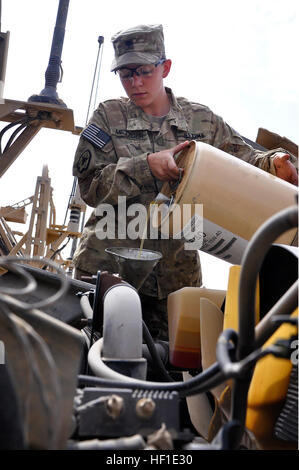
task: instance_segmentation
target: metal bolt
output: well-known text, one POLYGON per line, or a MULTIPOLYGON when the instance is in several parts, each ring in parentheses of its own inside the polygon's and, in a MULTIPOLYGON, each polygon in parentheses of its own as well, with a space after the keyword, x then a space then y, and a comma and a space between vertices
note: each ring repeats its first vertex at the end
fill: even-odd
POLYGON ((118 418, 122 411, 124 407, 124 402, 123 398, 117 395, 111 395, 108 399, 106 403, 106 407, 108 415, 114 419, 118 418))
POLYGON ((136 412, 138 416, 145 419, 150 418, 153 414, 155 410, 156 406, 155 402, 150 398, 141 398, 136 404, 136 412))
POLYGON ((27 111, 27 115, 32 118, 37 117, 38 113, 38 110, 34 108, 28 108, 27 111))

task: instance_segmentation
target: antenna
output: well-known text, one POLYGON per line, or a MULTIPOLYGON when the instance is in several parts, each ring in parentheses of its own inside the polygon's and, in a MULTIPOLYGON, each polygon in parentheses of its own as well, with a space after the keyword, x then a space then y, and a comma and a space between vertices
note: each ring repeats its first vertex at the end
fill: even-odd
POLYGON ((53 37, 49 61, 47 69, 45 73, 45 88, 41 91, 39 95, 32 95, 27 101, 48 103, 67 107, 64 103, 58 96, 56 89, 57 83, 61 82, 62 76, 61 58, 64 39, 65 31, 65 26, 68 12, 69 0, 59 0, 59 4, 53 37))
POLYGON ((5 33, 1 31, 2 23, 2 0, 0 0, 0 104, 2 101, 3 97, 3 93, 5 78, 6 71, 7 59, 9 40, 9 32, 5 33))
POLYGON ((92 97, 94 93, 94 108, 95 108, 98 89, 99 78, 101 66, 101 60, 102 46, 104 42, 104 37, 99 35, 98 40, 98 44, 99 44, 97 56, 94 73, 91 90, 86 119, 85 126, 87 125, 89 118, 90 111, 92 98, 92 97), (95 82, 97 79, 97 83, 95 87, 95 82), (99 62, 99 58, 100 56, 100 60, 99 62))

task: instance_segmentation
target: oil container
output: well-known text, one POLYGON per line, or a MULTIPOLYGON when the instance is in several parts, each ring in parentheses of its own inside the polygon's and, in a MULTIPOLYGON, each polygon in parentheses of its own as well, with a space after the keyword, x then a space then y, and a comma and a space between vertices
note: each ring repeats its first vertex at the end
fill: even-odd
MULTIPOLYGON (((233 264, 240 264, 247 243, 262 223, 279 211, 294 204, 298 192, 297 187, 244 161, 207 144, 200 142, 191 141, 189 146, 182 150, 176 161, 177 165, 184 170, 179 184, 168 182, 163 185, 160 199, 169 202, 155 205, 151 222, 166 236, 170 235, 174 238, 183 238, 190 243, 184 245, 186 249, 199 249, 233 264), (192 238, 196 243, 190 242, 192 238)), ((290 245, 296 236, 296 230, 290 230, 277 239, 276 243, 290 245)))

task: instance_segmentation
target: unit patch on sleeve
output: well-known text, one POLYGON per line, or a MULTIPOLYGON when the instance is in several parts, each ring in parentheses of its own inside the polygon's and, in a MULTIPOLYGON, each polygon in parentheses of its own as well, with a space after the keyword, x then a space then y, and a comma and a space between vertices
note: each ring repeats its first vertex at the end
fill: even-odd
POLYGON ((89 150, 85 150, 80 156, 79 158, 76 166, 78 171, 80 174, 87 170, 89 166, 91 158, 91 153, 89 150))
POLYGON ((111 138, 107 133, 100 128, 94 124, 90 124, 82 133, 81 136, 85 137, 86 139, 97 147, 100 148, 104 147, 111 138))

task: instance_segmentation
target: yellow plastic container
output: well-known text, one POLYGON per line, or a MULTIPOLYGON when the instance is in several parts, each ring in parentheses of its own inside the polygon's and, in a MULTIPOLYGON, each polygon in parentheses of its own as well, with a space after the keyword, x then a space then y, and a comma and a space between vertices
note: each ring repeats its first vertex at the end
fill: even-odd
MULTIPOLYGON (((228 286, 225 305, 224 318, 223 330, 230 328, 238 332, 239 324, 238 306, 239 298, 239 284, 241 272, 241 266, 235 265, 237 266, 231 266, 229 273, 228 286)), ((255 317, 255 324, 257 324, 259 320, 260 312, 260 301, 259 286, 259 282, 257 282, 256 292, 255 317)))
MULTIPOLYGON (((260 360, 256 365, 250 386, 248 396, 248 403, 246 421, 246 427, 251 430, 259 441, 269 443, 272 439, 272 448, 275 447, 273 432, 275 424, 281 410, 286 397, 292 368, 292 360, 276 358, 272 355, 268 355, 260 360)), ((282 324, 263 346, 265 348, 274 343, 279 339, 288 339, 293 335, 297 335, 297 328, 289 324, 282 324)), ((292 317, 298 317, 298 309, 292 313, 292 317)))

